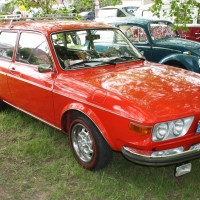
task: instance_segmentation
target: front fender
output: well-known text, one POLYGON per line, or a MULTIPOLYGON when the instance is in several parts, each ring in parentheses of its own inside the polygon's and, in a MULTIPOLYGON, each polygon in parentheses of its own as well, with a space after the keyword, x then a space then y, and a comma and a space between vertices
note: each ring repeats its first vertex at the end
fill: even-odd
POLYGON ((168 56, 162 59, 159 63, 163 64, 167 64, 174 63, 174 62, 182 64, 185 68, 191 71, 193 71, 199 73, 200 73, 199 58, 199 57, 191 55, 179 54, 175 54, 168 56))
MULTIPOLYGON (((65 115, 65 113, 72 111, 76 111, 80 112, 88 117, 95 125, 101 133, 104 138, 111 147, 113 149, 115 149, 115 146, 113 142, 103 124, 99 118, 96 114, 91 108, 84 104, 76 102, 77 103, 71 103, 69 104, 63 109, 61 118, 65 115)), ((59 120, 61 121, 63 120, 59 120)))

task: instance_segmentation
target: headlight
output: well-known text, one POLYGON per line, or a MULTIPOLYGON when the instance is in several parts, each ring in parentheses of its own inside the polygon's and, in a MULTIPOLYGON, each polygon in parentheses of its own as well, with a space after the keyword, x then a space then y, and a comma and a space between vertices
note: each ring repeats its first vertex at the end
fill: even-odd
POLYGON ((193 116, 185 118, 176 120, 160 123, 155 125, 153 129, 152 138, 153 141, 159 141, 168 140, 174 138, 180 137, 186 134, 188 131, 193 121, 194 117, 193 116))
POLYGON ((155 131, 156 137, 158 140, 161 140, 166 137, 169 131, 169 128, 167 123, 163 123, 157 126, 156 127, 155 131))
POLYGON ((183 130, 184 125, 184 121, 181 119, 176 121, 175 122, 173 128, 173 134, 176 136, 182 135, 181 134, 183 130))

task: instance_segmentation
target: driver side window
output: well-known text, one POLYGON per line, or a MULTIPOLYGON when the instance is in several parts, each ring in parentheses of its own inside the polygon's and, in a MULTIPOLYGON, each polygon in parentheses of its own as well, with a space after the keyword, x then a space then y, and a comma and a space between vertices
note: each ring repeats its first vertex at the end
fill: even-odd
POLYGON ((41 35, 36 33, 32 33, 24 32, 25 33, 21 33, 19 43, 18 45, 17 56, 16 60, 20 62, 21 62, 33 65, 37 65, 46 64, 50 65, 52 64, 48 46, 44 36, 41 35))

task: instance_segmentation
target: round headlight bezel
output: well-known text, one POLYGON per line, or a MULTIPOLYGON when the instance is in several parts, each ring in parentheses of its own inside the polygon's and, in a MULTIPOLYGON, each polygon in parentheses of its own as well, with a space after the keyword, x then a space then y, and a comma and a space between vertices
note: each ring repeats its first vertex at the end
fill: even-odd
POLYGON ((169 127, 167 123, 163 123, 159 124, 156 128, 156 136, 157 140, 162 140, 168 135, 169 131, 169 127))
POLYGON ((173 134, 176 136, 180 136, 182 134, 184 126, 184 121, 181 119, 178 120, 174 122, 173 130, 173 134))

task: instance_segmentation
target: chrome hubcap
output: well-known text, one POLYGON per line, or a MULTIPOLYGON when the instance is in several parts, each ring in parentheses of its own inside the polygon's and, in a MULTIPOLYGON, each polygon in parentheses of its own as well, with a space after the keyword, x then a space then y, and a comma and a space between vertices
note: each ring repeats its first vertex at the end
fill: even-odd
POLYGON ((89 163, 87 162, 90 162, 92 160, 94 152, 93 143, 93 141, 90 135, 88 130, 83 124, 79 123, 78 123, 73 127, 72 132, 72 144, 75 151, 75 152, 81 161, 89 163))

